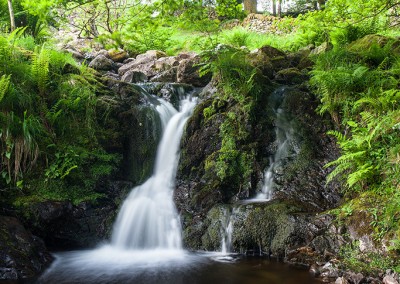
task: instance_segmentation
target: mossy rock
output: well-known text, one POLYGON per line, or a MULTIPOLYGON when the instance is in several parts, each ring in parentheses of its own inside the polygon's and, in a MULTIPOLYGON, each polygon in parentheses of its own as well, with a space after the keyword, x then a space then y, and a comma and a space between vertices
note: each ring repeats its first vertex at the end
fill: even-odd
POLYGON ((109 50, 108 53, 109 58, 115 62, 122 62, 129 57, 127 52, 123 50, 109 50))
POLYGON ((217 205, 210 210, 207 215, 207 222, 208 226, 201 239, 203 249, 212 250, 219 250, 221 247, 221 241, 226 227, 231 219, 233 227, 232 242, 232 250, 235 252, 242 252, 260 250, 265 253, 278 257, 283 257, 288 249, 305 243, 308 235, 307 225, 311 219, 310 215, 304 214, 299 214, 300 210, 297 206, 284 202, 277 201, 269 203, 234 205, 230 207, 226 205, 217 205))
POLYGON ((385 36, 375 34, 371 34, 366 36, 351 43, 349 45, 347 48, 350 51, 358 53, 365 52, 365 51, 370 49, 373 45, 374 46, 384 47, 389 41, 391 39, 385 36))
POLYGON ((292 85, 301 84, 308 80, 308 76, 300 71, 299 69, 295 68, 286 68, 288 69, 279 70, 275 76, 275 80, 280 83, 288 85, 292 85))

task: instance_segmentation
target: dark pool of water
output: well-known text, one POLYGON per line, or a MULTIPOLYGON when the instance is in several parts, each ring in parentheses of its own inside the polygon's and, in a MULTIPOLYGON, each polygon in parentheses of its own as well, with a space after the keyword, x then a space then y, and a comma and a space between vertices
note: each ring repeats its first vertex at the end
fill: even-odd
POLYGON ((253 284, 312 284, 321 282, 311 276, 308 271, 279 262, 261 257, 247 257, 230 255, 226 256, 216 253, 207 253, 157 252, 128 254, 130 253, 115 253, 104 248, 96 251, 76 252, 67 252, 56 254, 57 259, 53 264, 35 283, 42 284, 59 284, 84 283, 90 284, 115 283, 122 284, 127 283, 142 284, 214 284, 221 283, 234 284, 238 283, 253 284))

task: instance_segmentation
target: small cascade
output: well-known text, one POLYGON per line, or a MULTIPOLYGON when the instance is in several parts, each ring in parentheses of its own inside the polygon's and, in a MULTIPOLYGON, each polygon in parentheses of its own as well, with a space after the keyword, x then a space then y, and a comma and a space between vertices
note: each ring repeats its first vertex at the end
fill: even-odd
POLYGON ((295 130, 288 115, 282 107, 283 96, 287 87, 281 87, 274 91, 270 98, 270 104, 275 115, 275 133, 276 137, 273 144, 276 146, 276 151, 272 157, 271 156, 269 166, 264 173, 264 178, 261 192, 251 201, 267 201, 272 199, 275 184, 274 183, 274 175, 281 166, 284 160, 292 155, 294 150, 296 154, 299 149, 294 149, 293 146, 295 139, 295 130))
POLYGON ((233 229, 233 223, 232 212, 228 211, 229 210, 224 210, 224 217, 221 221, 221 252, 224 256, 225 255, 232 251, 231 250, 232 237, 233 229))
POLYGON ((141 185, 134 188, 125 201, 118 215, 114 228, 112 236, 112 246, 120 249, 137 250, 152 250, 156 249, 171 250, 181 249, 181 227, 179 218, 173 200, 173 195, 174 183, 179 157, 179 145, 185 123, 191 114, 196 104, 196 99, 192 98, 186 98, 181 101, 180 106, 180 111, 178 112, 167 102, 162 99, 156 109, 160 114, 161 122, 164 129, 162 137, 157 150, 156 161, 153 174, 146 182, 141 185))
POLYGON ((231 253, 232 253, 232 238, 234 230, 234 225, 236 217, 240 210, 239 206, 235 206, 231 209, 224 209, 223 211, 223 215, 220 221, 221 223, 221 254, 223 255, 227 255, 231 253))

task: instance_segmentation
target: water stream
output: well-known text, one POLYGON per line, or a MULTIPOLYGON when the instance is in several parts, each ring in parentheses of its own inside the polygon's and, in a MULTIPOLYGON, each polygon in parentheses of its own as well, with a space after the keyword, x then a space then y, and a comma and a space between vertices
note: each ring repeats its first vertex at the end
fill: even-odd
POLYGON ((163 134, 158 147, 153 175, 143 184, 134 188, 124 202, 116 220, 110 243, 93 250, 65 252, 55 254, 56 259, 49 269, 38 279, 37 283, 55 284, 84 283, 88 284, 129 283, 156 283, 167 284, 192 283, 196 284, 223 283, 263 283, 276 284, 289 283, 305 284, 318 283, 308 272, 262 258, 247 258, 243 256, 224 258, 220 255, 230 255, 235 209, 227 212, 222 234, 222 252, 203 253, 186 251, 182 248, 181 227, 179 218, 173 200, 173 192, 176 172, 179 159, 179 145, 185 123, 191 114, 196 104, 196 98, 186 98, 181 101, 179 111, 175 110, 172 105, 160 99, 157 107, 163 128, 163 134))
POLYGON ((275 152, 269 159, 269 165, 265 171, 261 192, 256 195, 258 196, 248 201, 268 201, 272 199, 275 185, 274 180, 274 176, 284 160, 298 151, 298 149, 292 148, 295 140, 295 130, 289 116, 282 107, 283 96, 287 87, 281 87, 273 92, 269 100, 269 104, 273 111, 275 118, 275 140, 273 144, 276 148, 275 152))
POLYGON ((153 175, 143 184, 133 189, 128 197, 124 202, 114 227, 111 245, 121 249, 165 249, 170 250, 182 248, 180 221, 173 200, 173 196, 174 183, 179 156, 179 145, 184 125, 196 103, 194 98, 187 98, 181 101, 181 110, 178 112, 168 103, 162 100, 160 105, 157 108, 160 114, 161 122, 164 127, 162 139, 158 147, 155 166, 153 175))

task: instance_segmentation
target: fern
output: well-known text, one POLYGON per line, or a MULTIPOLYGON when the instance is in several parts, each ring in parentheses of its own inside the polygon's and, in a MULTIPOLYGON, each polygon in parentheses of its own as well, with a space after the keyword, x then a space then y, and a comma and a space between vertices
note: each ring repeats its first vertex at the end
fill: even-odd
POLYGON ((48 50, 43 47, 38 51, 38 49, 33 56, 31 70, 32 70, 32 74, 35 79, 36 80, 38 89, 41 96, 44 96, 49 80, 49 68, 50 56, 48 50))
POLYGON ((6 76, 7 75, 2 75, 0 79, 0 104, 8 89, 10 81, 10 75, 6 76))

